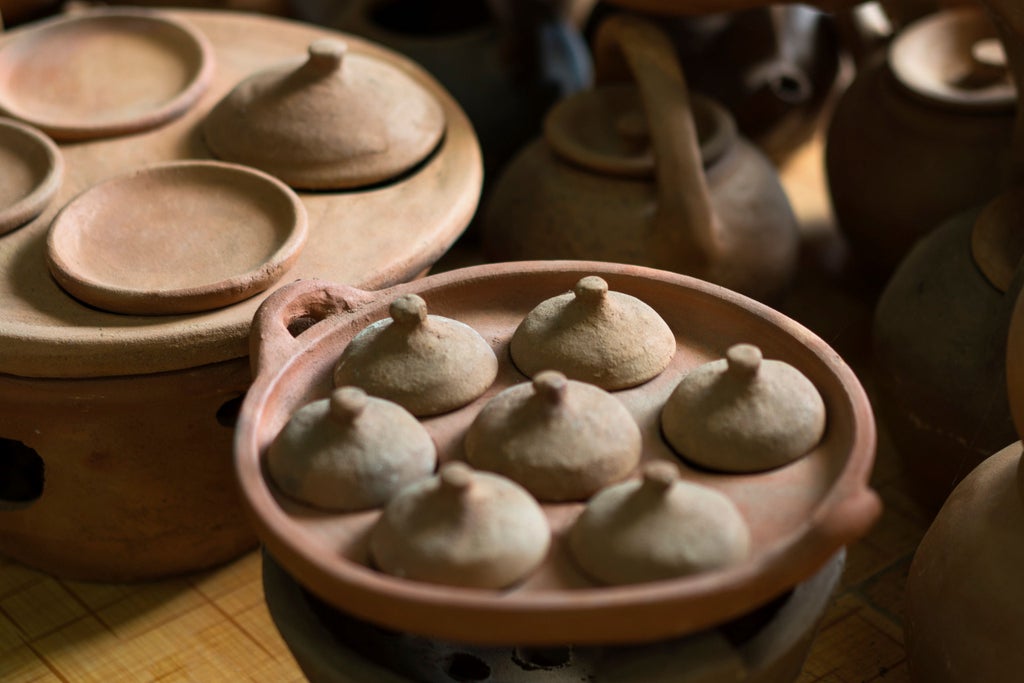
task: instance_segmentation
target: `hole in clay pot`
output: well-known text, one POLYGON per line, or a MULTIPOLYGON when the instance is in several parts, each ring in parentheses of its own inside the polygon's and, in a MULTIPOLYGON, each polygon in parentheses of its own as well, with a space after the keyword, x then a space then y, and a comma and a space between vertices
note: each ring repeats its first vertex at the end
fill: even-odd
POLYGON ((456 653, 450 658, 446 670, 450 679, 462 683, 488 680, 491 675, 491 669, 484 661, 477 657, 466 653, 456 653))
POLYGON ((287 328, 292 337, 297 337, 320 321, 319 319, 311 315, 306 315, 295 318, 288 324, 287 328))
POLYGON ((572 660, 572 648, 567 647, 551 647, 547 648, 537 647, 516 647, 513 656, 513 661, 521 668, 526 671, 539 670, 551 670, 561 668, 570 664, 572 660))
POLYGON ((772 91, 779 100, 787 104, 796 105, 802 104, 810 98, 811 94, 811 88, 809 83, 806 78, 800 78, 794 75, 783 74, 773 79, 770 86, 772 91))
POLYGON ((228 400, 219 407, 216 413, 216 420, 221 426, 233 429, 236 425, 243 400, 246 396, 243 394, 228 400))
POLYGON ((0 508, 14 508, 27 506, 41 497, 44 487, 44 462, 35 450, 16 440, 0 438, 0 508))
POLYGON ((375 4, 370 13, 370 17, 374 24, 399 34, 419 36, 441 36, 466 32, 480 27, 490 22, 491 16, 486 4, 480 0, 446 0, 442 2, 418 0, 383 0, 375 4))

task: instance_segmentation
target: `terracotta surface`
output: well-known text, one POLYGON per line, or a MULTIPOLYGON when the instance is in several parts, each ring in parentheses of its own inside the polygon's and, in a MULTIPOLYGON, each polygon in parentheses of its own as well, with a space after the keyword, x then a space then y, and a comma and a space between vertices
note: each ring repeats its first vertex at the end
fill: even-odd
POLYGON ((252 339, 258 375, 241 413, 236 440, 236 465, 246 503, 267 547, 295 577, 325 599, 354 614, 414 633, 479 642, 554 643, 571 637, 577 642, 634 642, 684 633, 733 616, 807 578, 839 547, 862 535, 879 514, 878 498, 865 486, 874 450, 873 423, 865 396, 848 369, 824 343, 786 318, 746 298, 683 276, 630 266, 573 262, 541 262, 493 265, 441 274, 374 294, 314 281, 299 282, 273 296, 259 311, 252 339), (649 383, 616 394, 641 425, 645 459, 676 459, 658 434, 657 413, 682 374, 741 339, 758 339, 768 355, 786 360, 806 374, 821 391, 830 414, 829 432, 815 451, 791 466, 758 475, 722 476, 688 468, 684 478, 715 487, 733 499, 751 526, 752 548, 749 560, 724 571, 642 587, 596 588, 579 573, 565 555, 562 535, 582 507, 580 503, 544 506, 555 537, 553 553, 525 583, 506 593, 430 587, 385 576, 367 567, 365 536, 377 513, 342 516, 314 514, 277 494, 264 476, 261 463, 266 448, 295 407, 328 391, 334 362, 346 344, 367 322, 381 318, 395 294, 413 292, 423 296, 437 313, 452 316, 478 330, 494 347, 500 360, 498 379, 485 395, 467 408, 424 421, 443 461, 461 458, 463 433, 485 401, 506 387, 524 380, 508 359, 508 340, 518 323, 538 302, 571 288, 583 275, 600 275, 613 288, 648 302, 677 334, 678 348, 670 368, 649 383), (312 314, 323 321, 295 339, 287 332, 290 321, 312 314))
POLYGON ((99 14, 87 14, 49 19, 26 28, 3 42, 0 75, 0 108, 9 115, 22 119, 61 141, 97 138, 151 129, 180 116, 196 103, 211 83, 216 63, 209 41, 188 22, 142 10, 113 10, 99 14))
POLYGON ((61 152, 50 138, 36 129, 9 119, 0 119, 0 166, 3 170, 4 181, 0 190, 0 235, 15 229, 31 220, 44 210, 57 193, 63 178, 64 164, 61 152))
MULTIPOLYGON (((141 134, 62 145, 67 172, 59 194, 39 218, 0 238, 0 300, 5 314, 0 329, 0 435, 34 450, 45 464, 44 492, 34 503, 0 513, 0 553, 66 576, 127 580, 156 576, 219 563, 256 543, 255 535, 241 516, 230 473, 231 401, 243 394, 249 382, 248 336, 252 317, 263 296, 195 315, 147 316, 107 313, 77 302, 59 287, 46 268, 46 233, 53 215, 69 200, 97 183, 157 162, 209 158, 200 136, 200 123, 210 108, 245 76, 303 52, 312 41, 340 34, 283 20, 240 14, 191 11, 166 13, 189 22, 210 40, 218 67, 207 92, 190 111, 161 127, 141 134)), ((293 266, 272 288, 297 278, 319 276, 372 288, 414 277, 435 261, 465 228, 476 206, 482 181, 479 147, 465 116, 437 83, 409 61, 354 37, 345 37, 351 49, 389 60, 433 92, 444 108, 448 126, 443 145, 414 175, 361 192, 299 194, 309 217, 309 240, 293 266)), ((21 29, 0 35, 0 46, 23 35, 21 29)))
POLYGON ((277 179, 244 166, 205 161, 188 161, 149 166, 95 185, 68 203, 53 220, 47 239, 47 260, 52 274, 63 289, 84 302, 107 311, 140 315, 177 314, 211 310, 242 301, 272 286, 293 265, 306 241, 308 229, 306 208, 297 195, 277 179))
POLYGON ((632 263, 695 275, 767 302, 779 299, 791 283, 799 239, 793 213, 773 167, 752 145, 736 135, 735 124, 723 108, 690 97, 670 42, 654 24, 620 14, 606 19, 593 39, 598 88, 560 102, 545 120, 545 138, 531 143, 505 168, 486 204, 481 227, 484 251, 491 260, 570 258, 632 263), (635 90, 620 82, 635 82, 635 90))

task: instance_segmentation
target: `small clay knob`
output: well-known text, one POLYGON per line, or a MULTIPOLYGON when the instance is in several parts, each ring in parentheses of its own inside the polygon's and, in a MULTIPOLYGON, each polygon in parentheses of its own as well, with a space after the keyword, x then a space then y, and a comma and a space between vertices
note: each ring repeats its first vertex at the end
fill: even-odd
POLYGON ((595 305, 604 301, 608 293, 609 289, 607 282, 603 279, 597 276, 587 276, 578 281, 574 288, 574 292, 577 300, 583 303, 595 305))
POLYGON ((361 389, 354 387, 341 387, 332 393, 330 399, 330 413, 333 419, 340 425, 352 424, 364 411, 368 404, 367 394, 361 389))
POLYGON ((347 44, 343 41, 335 39, 319 39, 309 44, 307 65, 311 68, 324 73, 328 73, 340 70, 343 61, 348 49, 347 44))
POLYGON ((674 483, 680 480, 680 471, 676 465, 666 460, 657 460, 646 464, 643 469, 643 477, 644 485, 653 491, 664 492, 668 491, 674 483))
POLYGON ((748 381, 756 375, 761 365, 763 357, 759 348, 750 344, 738 344, 729 348, 726 353, 727 366, 730 376, 748 381))
POLYGON ((978 80, 991 81, 1004 77, 1007 73, 1007 57, 1001 41, 996 36, 975 41, 972 45, 970 50, 973 74, 978 80))
POLYGON ((428 313, 426 303, 422 298, 414 294, 406 294, 398 297, 391 303, 389 310, 389 314, 395 322, 403 326, 410 327, 417 326, 426 320, 428 313))
POLYGON ((568 381, 564 374, 556 371, 544 371, 535 376, 533 383, 535 394, 552 406, 556 406, 560 405, 564 402, 568 386, 568 381))
POLYGON ((448 462, 440 468, 439 475, 442 489, 454 493, 461 494, 470 488, 472 484, 472 469, 464 463, 460 462, 448 462))

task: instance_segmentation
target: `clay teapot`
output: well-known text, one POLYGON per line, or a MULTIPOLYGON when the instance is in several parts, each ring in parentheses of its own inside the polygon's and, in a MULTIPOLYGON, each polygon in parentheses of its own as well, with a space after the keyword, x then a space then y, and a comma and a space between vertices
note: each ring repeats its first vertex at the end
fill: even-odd
MULTIPOLYGON (((873 337, 877 398, 875 405, 905 463, 911 490, 927 505, 936 510, 957 483, 990 454, 1015 438, 1005 388, 1005 340, 1012 307, 1024 280, 1024 270, 1019 267, 1022 247, 1017 226, 1024 211, 1024 195, 1019 188, 1024 179, 1024 113, 1017 115, 1011 174, 1018 186, 993 199, 983 210, 971 209, 948 220, 916 245, 887 284, 876 309, 873 337)), ((1003 6, 989 0, 1019 90, 1024 78, 1024 8, 1003 6)))
POLYGON ((621 14, 610 18, 599 27, 595 39, 595 65, 600 86, 560 102, 546 117, 544 138, 528 145, 504 170, 486 206, 482 230, 483 249, 490 259, 568 258, 626 262, 695 275, 764 301, 776 301, 787 288, 795 266, 799 237, 793 213, 775 171, 765 156, 737 134, 733 118, 718 104, 689 94, 669 39, 651 23, 621 14), (618 82, 629 77, 635 84, 618 82))
POLYGON ((964 7, 936 12, 910 24, 883 50, 867 59, 837 105, 826 138, 826 167, 829 190, 838 226, 870 271, 880 279, 891 273, 918 239, 955 213, 980 205, 1006 184, 1016 95, 1000 56, 992 23, 979 7, 964 7))

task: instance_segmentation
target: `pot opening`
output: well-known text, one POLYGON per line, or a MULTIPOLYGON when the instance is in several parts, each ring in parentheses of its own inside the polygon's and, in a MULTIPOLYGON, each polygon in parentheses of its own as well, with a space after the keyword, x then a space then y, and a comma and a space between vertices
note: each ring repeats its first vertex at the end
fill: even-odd
POLYGON ((45 469, 43 460, 36 451, 19 441, 0 437, 0 509, 11 509, 25 507, 39 499, 43 492, 45 480, 45 469))
POLYGON ((238 418, 242 403, 246 395, 242 394, 228 400, 221 405, 216 412, 216 420, 221 426, 234 429, 237 423, 238 418))
POLYGON ((464 683, 489 680, 491 676, 491 669, 483 660, 473 655, 465 653, 455 653, 451 657, 446 668, 446 672, 451 680, 464 683))
POLYGON ((482 27, 491 22, 491 15, 485 3, 480 0, 449 0, 445 2, 426 2, 422 0, 383 0, 374 5, 370 13, 370 17, 374 24, 399 34, 414 36, 433 37, 463 33, 482 27))

